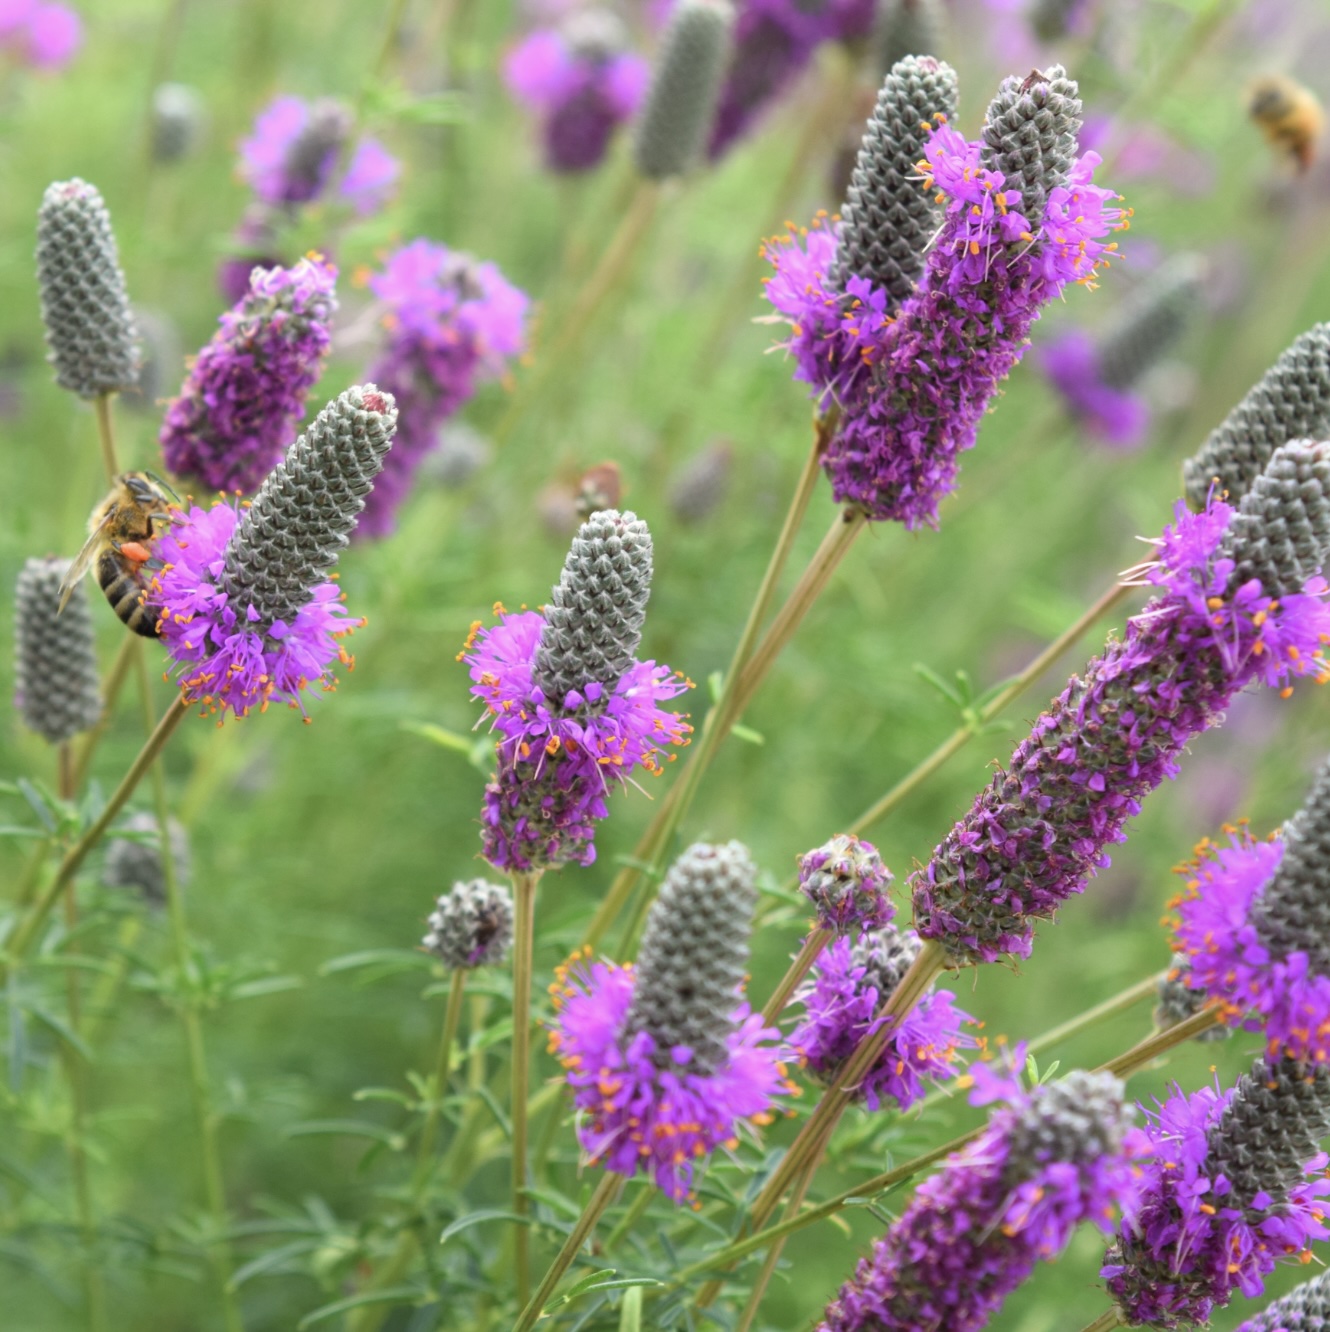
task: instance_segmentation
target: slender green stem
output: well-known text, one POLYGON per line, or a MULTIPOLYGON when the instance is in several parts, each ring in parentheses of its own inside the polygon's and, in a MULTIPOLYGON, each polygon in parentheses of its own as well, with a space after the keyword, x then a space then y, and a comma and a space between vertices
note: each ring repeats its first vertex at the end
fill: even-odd
POLYGON ((103 464, 108 480, 113 481, 120 473, 110 406, 112 394, 107 391, 96 396, 93 400, 99 443, 101 448, 103 464))
MULTIPOLYGON (((205 1200, 214 1229, 208 1252, 221 1300, 221 1311, 227 1332, 242 1332, 243 1325, 231 1278, 232 1265, 229 1245, 223 1237, 227 1226, 227 1207, 218 1133, 219 1123, 213 1106, 201 1015, 193 990, 196 977, 183 900, 171 841, 165 776, 161 762, 150 763, 150 774, 171 937, 180 990, 177 1006, 185 1039, 190 1086, 198 1126, 205 1200)), ((151 736, 157 733, 149 676, 142 651, 134 653, 145 727, 151 736)), ((181 703, 178 695, 172 707, 181 703)))
POLYGON ((87 776, 94 754, 102 737, 110 722, 116 701, 130 670, 137 641, 134 636, 126 634, 103 684, 102 693, 102 708, 98 721, 85 735, 75 761, 73 780, 75 790, 82 786, 87 776))
POLYGON ((111 796, 101 814, 66 853, 50 883, 44 888, 25 916, 20 920, 8 942, 6 959, 0 960, 0 980, 4 979, 12 965, 23 957, 51 910, 90 852, 100 840, 164 747, 188 709, 181 697, 177 697, 163 716, 111 796))
POLYGON ((636 1198, 603 1241, 602 1248, 605 1253, 612 1255, 623 1240, 632 1230, 649 1208, 656 1195, 654 1183, 646 1182, 639 1187, 636 1198))
POLYGON ((21 910, 29 905, 48 857, 55 844, 55 838, 47 837, 40 840, 34 849, 17 882, 13 896, 15 906, 21 910))
POLYGON ((1102 1314, 1083 1329, 1083 1332, 1110 1332, 1111 1329, 1122 1326, 1122 1320, 1119 1310, 1115 1307, 1102 1314))
POLYGON ((1220 1024, 1218 1008, 1210 1007, 1204 1009, 1174 1026, 1154 1033, 1127 1051, 1101 1065, 1097 1071, 1106 1071, 1123 1078, 1130 1077, 1176 1046, 1220 1024))
POLYGON ((799 953, 794 959, 762 1010, 763 1023, 769 1025, 774 1022, 786 1006, 794 990, 816 961, 833 936, 832 930, 817 928, 809 933, 799 953))
POLYGON ((371 81, 380 82, 386 73, 399 37, 400 30, 408 5, 408 0, 392 0, 392 7, 384 25, 383 36, 375 61, 371 69, 371 81))
POLYGON ((514 1326, 513 1332, 528 1332, 536 1323, 545 1304, 587 1240, 604 1211, 613 1203, 624 1183, 623 1177, 607 1171, 588 1201, 564 1244, 514 1326))
POLYGON ((435 1066, 429 1089, 429 1102, 419 1142, 413 1191, 418 1198, 428 1180, 435 1164, 433 1156, 446 1088, 452 1051, 459 1023, 467 973, 466 969, 458 967, 453 973, 435 1066))
MULTIPOLYGON (((535 897, 540 871, 514 872, 512 876, 515 905, 515 929, 513 953, 513 1018, 511 1094, 513 1212, 524 1219, 530 1213, 527 1188, 528 1107, 527 1102, 530 1073, 530 1013, 535 897)), ((519 1308, 527 1305, 530 1292, 529 1252, 529 1227, 522 1221, 514 1227, 516 1292, 519 1308)))
POLYGON ((558 336, 550 348, 541 356, 495 429, 493 438, 497 446, 504 443, 525 416, 547 381, 559 381, 558 373, 575 353, 607 297, 627 278, 637 254, 649 231, 660 201, 662 187, 656 182, 641 179, 615 233, 571 309, 558 325, 558 336))
POLYGON ((721 687, 720 695, 705 719, 700 736, 691 748, 682 773, 659 806, 626 866, 617 874, 586 932, 585 943, 595 948, 610 924, 622 915, 623 906, 647 866, 657 869, 675 829, 681 822, 715 752, 739 715, 732 702, 740 675, 749 660, 815 489, 822 455, 834 431, 838 417, 833 411, 815 422, 814 439, 804 464, 769 562, 721 687))

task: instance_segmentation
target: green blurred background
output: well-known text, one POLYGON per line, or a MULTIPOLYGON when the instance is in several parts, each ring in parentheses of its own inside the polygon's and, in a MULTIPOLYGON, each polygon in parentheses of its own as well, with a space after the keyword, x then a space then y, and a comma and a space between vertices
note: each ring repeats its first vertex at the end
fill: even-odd
MULTIPOLYGON (((482 772, 461 752, 420 735, 419 723, 466 736, 477 715, 455 653, 492 602, 539 604, 559 572, 575 478, 607 458, 623 469, 625 502, 653 526, 657 573, 643 650, 701 683, 727 663, 809 442, 810 408, 762 324, 755 246, 783 220, 832 207, 827 141, 792 194, 777 196, 801 130, 845 60, 827 52, 797 89, 733 154, 668 199, 632 280, 614 295, 575 370, 460 489, 422 480, 393 539, 352 549, 340 566, 350 608, 370 621, 350 642, 358 664, 306 725, 286 710, 234 724, 191 719, 166 755, 172 801, 192 836, 191 925, 218 975, 289 980, 205 1015, 239 1264, 296 1242, 240 1288, 248 1328, 281 1330, 352 1289, 386 1197, 403 1180, 399 1105, 354 1097, 428 1067, 443 1007, 429 970, 320 969, 358 950, 413 948, 437 893, 476 873, 482 772), (682 467, 718 445, 729 449, 729 479, 708 514, 685 522, 669 499, 682 467), (361 1120, 380 1136, 307 1130, 327 1120, 361 1120), (729 299, 747 266, 752 299, 729 299), (717 327, 724 352, 698 360, 717 327)), ((1160 254, 1187 247, 1212 258, 1210 306, 1153 389, 1170 402, 1141 452, 1105 451, 1067 422, 1031 363, 1014 373, 932 534, 875 529, 860 540, 744 719, 757 738, 725 745, 684 828, 684 838, 744 839, 775 886, 788 878, 796 856, 845 826, 957 726, 958 711, 915 667, 987 688, 1018 668, 1143 553, 1179 495, 1179 465, 1293 336, 1330 312, 1330 181, 1323 164, 1295 182, 1243 115, 1243 84, 1268 69, 1324 78, 1330 19, 1322 4, 1115 3, 1101 39, 1033 47, 1019 17, 972 2, 951 6, 944 55, 961 73, 961 128, 974 132, 998 79, 1036 59, 1065 58, 1095 113, 1119 110, 1170 135, 1178 155, 1160 170, 1115 184, 1136 210, 1121 261, 1093 294, 1078 288, 1034 330, 1036 344, 1067 321, 1102 324, 1160 254)), ((85 49, 61 74, 0 70, 0 360, 13 407, 0 423, 8 466, 0 582, 9 587, 28 555, 73 552, 103 484, 91 411, 55 387, 44 364, 32 259, 35 211, 46 183, 78 174, 100 187, 112 212, 133 300, 174 320, 186 350, 205 342, 221 309, 213 271, 247 198, 234 173, 234 144, 273 92, 356 99, 366 85, 388 7, 356 1, 102 0, 84 5, 85 49), (203 147, 179 165, 149 168, 145 121, 151 89, 169 75, 200 90, 209 116, 203 147)), ((368 305, 351 277, 394 244, 422 234, 495 261, 537 300, 568 298, 558 270, 570 233, 603 246, 624 195, 623 147, 600 175, 569 185, 540 171, 530 123, 500 87, 496 62, 520 23, 510 3, 473 4, 453 52, 463 120, 433 125, 435 53, 411 46, 433 5, 409 3, 387 91, 369 88, 367 122, 407 164, 397 204, 334 237, 315 211, 301 240, 330 246, 341 269, 342 330, 368 305)), ((1108 869, 1041 934, 1031 960, 950 981, 990 1038, 1035 1035, 1165 965, 1170 868, 1225 819, 1245 814, 1263 834, 1296 809, 1329 735, 1323 694, 1304 687, 1291 700, 1240 698, 1225 729, 1197 740, 1180 780, 1154 795, 1108 869)), ((113 958, 127 918, 143 915, 127 989, 104 1025, 93 1065, 92 1179, 115 1327, 204 1330, 221 1325, 200 1255, 200 1165, 179 1027, 154 988, 170 966, 165 921, 97 889, 95 861, 86 876, 87 951, 113 958)), ((0 1091, 0 1328, 44 1332, 83 1327, 66 1155, 67 1104, 48 1031, 0 1091)), ((1007 713, 1016 730, 980 737, 871 835, 901 880, 932 848, 1042 704, 1103 639, 1105 621, 1007 713)), ((595 867, 548 876, 539 891, 537 998, 651 813, 632 790, 615 797, 595 867)), ((853 1209, 791 1244, 759 1325, 808 1328, 882 1223, 853 1209)), ((816 1195, 838 1191, 977 1122, 977 1112, 949 1103, 923 1120, 850 1117, 816 1195)), ((1103 1243, 1082 1234, 1063 1261, 1041 1270, 992 1324, 1006 1332, 1075 1331, 1106 1307, 1095 1281, 1103 1243)), ((435 1260, 447 1281, 441 1302, 394 1314, 393 1329, 470 1327, 474 1284, 502 1232, 477 1227, 435 1260)), ((1241 1071, 1259 1040, 1184 1048, 1131 1085, 1141 1099, 1241 1071)), ((755 936, 752 993, 761 1000, 798 944, 803 914, 773 897, 776 919, 755 936)), ((1145 1034, 1146 1004, 1053 1051, 1064 1067, 1093 1065, 1145 1034)), ((0 776, 53 780, 53 755, 14 720, 0 731, 0 776)), ((96 761, 94 779, 109 791, 143 739, 129 690, 96 761)), ((659 1199, 611 1265, 632 1274, 668 1266, 657 1235, 677 1218, 659 1199)), ((157 467, 155 408, 117 410, 125 464, 157 467)), ((498 1148, 448 1208, 503 1207, 507 1160, 498 1148)), ((361 377, 373 349, 362 343, 334 355, 310 409, 361 377)), ((576 1196, 573 1126, 558 1126, 549 1183, 576 1196)), ((790 568, 801 566, 835 513, 821 484, 790 568)), ((483 434, 504 414, 506 391, 487 388, 464 415, 483 434)), ((97 601, 100 644, 109 663, 124 630, 97 601)), ((5 880, 15 882, 28 844, 0 842, 5 880)), ((742 1189, 744 1168, 719 1165, 716 1179, 742 1189)), ((492 977, 493 1013, 504 1016, 503 974, 492 977)), ((32 824, 20 798, 0 822, 32 824)), ((586 1325, 617 1326, 613 1304, 586 1325)), ((1306 1273, 1278 1272, 1274 1292, 1306 1273)))

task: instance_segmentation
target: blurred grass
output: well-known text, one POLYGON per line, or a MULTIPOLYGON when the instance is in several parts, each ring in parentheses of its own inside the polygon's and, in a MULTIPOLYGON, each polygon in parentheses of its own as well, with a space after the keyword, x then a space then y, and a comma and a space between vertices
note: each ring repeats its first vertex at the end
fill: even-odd
MULTIPOLYGON (((708 383, 697 383, 697 349, 735 268, 782 219, 764 214, 813 90, 807 87, 730 159, 667 203, 634 283, 614 301, 571 381, 531 415, 499 456, 458 492, 421 488, 393 540, 349 552, 341 571, 350 606, 370 619, 351 644, 359 662, 306 728, 285 712, 218 729, 196 720, 167 754, 173 800, 185 803, 196 859, 190 920, 214 957, 300 978, 300 988, 219 1008, 207 1022, 232 1204, 243 1222, 320 1203, 338 1218, 302 1274, 256 1278, 241 1291, 250 1328, 287 1328, 341 1290, 339 1262, 389 1176, 359 1138, 290 1135, 301 1121, 361 1117, 395 1129, 395 1106, 351 1100, 358 1087, 395 1086, 429 1058, 443 1002, 421 1000, 418 971, 364 987, 353 973, 319 974, 327 960, 358 949, 413 947, 435 895, 478 871, 476 821, 483 778, 463 757, 402 728, 427 721, 465 735, 476 717, 456 655, 468 625, 495 602, 538 604, 557 574, 567 538, 541 525, 540 491, 607 457, 623 467, 627 504, 652 522, 658 567, 644 651, 703 681, 726 663, 809 440, 809 408, 762 325, 756 289, 708 383), (734 443, 730 494, 703 524, 681 525, 662 499, 679 464, 715 438, 734 443)), ((707 780, 682 837, 743 838, 775 879, 879 796, 956 725, 950 707, 912 668, 967 672, 980 690, 1014 671, 1143 551, 1135 537, 1158 532, 1178 492, 1178 465, 1289 340, 1330 308, 1324 201, 1285 190, 1240 109, 1239 86, 1262 54, 1232 28, 1174 86, 1146 99, 1153 119, 1214 161, 1214 190, 1189 198, 1159 180, 1124 185, 1137 217, 1101 292, 1074 290, 1047 322, 1102 321, 1153 245, 1221 251, 1240 294, 1186 344, 1197 392, 1135 455, 1100 452, 1060 418, 1030 364, 1017 369, 966 464, 939 534, 876 530, 861 539, 745 719, 763 743, 729 742, 707 780)), ((70 70, 50 79, 8 69, 0 86, 0 344, 22 394, 23 414, 2 423, 11 477, 0 532, 0 580, 9 586, 27 555, 73 549, 101 484, 91 413, 54 388, 43 365, 31 256, 34 211, 48 180, 82 174, 105 193, 134 299, 171 314, 188 348, 204 342, 220 309, 212 269, 246 197, 232 173, 233 143, 272 91, 354 97, 378 46, 378 5, 248 1, 186 6, 172 76, 200 88, 211 114, 205 150, 147 181, 143 152, 148 77, 166 6, 149 0, 109 0, 87 9, 88 45, 70 70)), ((1242 698, 1226 730, 1199 738, 1179 781, 1154 796, 1105 871, 1018 969, 992 967, 955 984, 989 1038, 1031 1036, 1165 965, 1168 950, 1158 920, 1174 887, 1169 868, 1224 817, 1247 813, 1263 833, 1294 810, 1325 747, 1324 698, 1308 688, 1287 702, 1242 698)), ((345 324, 362 300, 347 279, 386 246, 422 233, 496 261, 539 299, 554 289, 569 214, 604 239, 621 166, 567 189, 535 169, 528 127, 496 85, 493 56, 511 25, 510 5, 477 6, 473 43, 460 53, 470 117, 461 129, 376 125, 410 164, 400 204, 338 243, 345 324)), ((177 1028, 151 995, 129 994, 94 1069, 94 1180, 119 1326, 211 1327, 210 1297, 177 1251, 198 1198, 196 1148, 177 1028)), ((6 1267, 3 1326, 45 1332, 79 1326, 70 1238, 59 1104, 36 1103, 1 1092, 4 1153, 30 1163, 45 1207, 0 1178, 0 1265, 16 1240, 48 1263, 57 1291, 15 1265, 6 1267)), ((1066 674, 1060 667, 1009 712, 1015 732, 980 738, 872 835, 901 880, 929 851, 1066 674)), ((881 1223, 857 1210, 799 1237, 763 1311, 764 1327, 808 1327, 881 1223)), ((648 801, 632 791, 615 799, 594 868, 551 876, 541 888, 536 962, 546 971, 561 958, 649 815, 648 801)), ((1094 1282, 1102 1246, 1088 1235, 1019 1292, 992 1326, 1010 1332, 1080 1327, 1104 1306, 1094 1282)), ((1138 86, 1185 29, 1188 5, 1140 6, 1137 59, 1123 69, 1092 53, 1076 66, 1091 106, 1108 108, 1138 86)), ((1132 1087, 1143 1098, 1243 1069, 1255 1047, 1251 1038, 1185 1050, 1132 1087)), ((971 40, 974 5, 956 6, 951 31, 963 87, 962 127, 973 130, 1004 66, 971 40)), ((1096 1063, 1143 1034, 1140 1009, 1054 1053, 1066 1066, 1096 1063)), ((136 708, 122 705, 95 769, 108 790, 140 744, 136 708)), ((799 941, 787 923, 755 939, 752 993, 762 997, 799 941)), ((15 725, 4 729, 0 773, 51 777, 52 755, 15 725)), ((976 1121, 952 1104, 926 1127, 906 1117, 897 1149, 905 1156, 976 1121)), ((117 412, 125 464, 153 465, 156 415, 117 412)), ((791 568, 810 553, 834 511, 821 489, 791 568)), ((357 380, 367 356, 334 359, 317 400, 357 380)), ((466 414, 483 431, 505 411, 504 392, 487 390, 466 414)), ((150 919, 139 947, 153 967, 169 955, 163 925, 150 919)), ((861 1164, 828 1169, 818 1188, 841 1190, 868 1172, 861 1164)), ((836 203, 815 177, 793 216, 836 203)), ((471 1197, 500 1201, 503 1170, 490 1166, 471 1197)), ((107 662, 123 631, 108 613, 100 625, 107 662)))

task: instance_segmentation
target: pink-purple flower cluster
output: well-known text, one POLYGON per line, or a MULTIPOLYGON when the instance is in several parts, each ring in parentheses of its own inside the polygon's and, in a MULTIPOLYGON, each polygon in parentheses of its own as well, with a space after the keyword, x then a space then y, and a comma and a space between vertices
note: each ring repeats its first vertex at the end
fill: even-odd
POLYGON ((63 3, 49 3, 44 0, 0 0, 0 50, 27 64, 40 69, 58 69, 70 61, 82 45, 82 23, 76 11, 63 3))
POLYGON ((1227 829, 1228 845, 1203 841, 1187 871, 1187 887, 1178 902, 1177 943, 1191 958, 1191 984, 1204 989, 1217 1004, 1220 1017, 1229 1026, 1244 1025, 1253 1030, 1264 1029, 1271 1053, 1318 1063, 1330 1062, 1330 976, 1318 971, 1306 947, 1280 953, 1256 924, 1261 904, 1285 857, 1284 841, 1259 841, 1245 827, 1227 829), (1243 1022, 1253 1010, 1258 1017, 1243 1022))
POLYGON ((572 173, 593 169, 603 160, 614 131, 636 113, 645 94, 650 74, 648 63, 636 53, 606 45, 576 42, 576 34, 557 29, 535 29, 504 60, 503 74, 510 91, 539 115, 546 164, 553 172, 572 173))
MULTIPOLYGON (((337 176, 349 120, 348 112, 333 103, 311 103, 297 96, 279 95, 258 114, 251 135, 240 144, 240 173, 260 200, 271 205, 302 205, 323 197, 337 176)), ((362 215, 374 214, 388 202, 400 171, 400 164, 376 138, 361 138, 337 181, 336 195, 362 215)))
MULTIPOLYGON (((855 944, 848 937, 835 940, 817 962, 814 979, 795 995, 807 1014, 788 1039, 801 1064, 824 1082, 832 1079, 864 1039, 878 1032, 888 1019, 875 1017, 920 946, 913 930, 900 935, 890 926, 883 930, 864 934, 855 944)), ((879 1057, 855 1089, 855 1098, 876 1111, 886 1101, 905 1111, 923 1095, 925 1080, 944 1080, 954 1075, 957 1050, 976 1044, 960 1030, 970 1016, 954 1006, 951 992, 933 989, 899 1022, 879 1057)))
POLYGON ((816 927, 841 936, 887 927, 896 911, 887 891, 893 878, 874 845, 851 834, 837 834, 826 843, 798 857, 800 889, 816 910, 816 927))
POLYGON ((1189 739, 1218 722, 1235 693, 1254 680, 1273 686, 1323 669, 1319 654, 1330 628, 1325 579, 1312 577, 1301 591, 1272 597, 1253 576, 1234 588, 1235 561, 1220 549, 1235 511, 1219 500, 1194 515, 1181 502, 1158 544, 1158 560, 1144 575, 1159 594, 1053 703, 1014 753, 1009 769, 998 773, 912 882, 916 927, 924 938, 941 941, 954 959, 985 963, 1005 954, 1029 955, 1035 918, 1047 918, 1109 861, 1105 847, 1124 838, 1124 828, 1147 794, 1178 771, 1178 760, 1189 739))
POLYGON ((312 254, 291 268, 252 269, 247 296, 220 319, 219 329, 193 362, 179 395, 168 406, 160 436, 166 468, 177 475, 195 477, 211 490, 251 494, 278 462, 294 437, 305 411, 307 395, 320 376, 331 341, 337 268, 312 254))
POLYGON ((837 227, 821 217, 809 232, 777 238, 764 251, 776 272, 766 280, 766 298, 793 328, 785 345, 797 361, 795 377, 811 385, 822 408, 839 410, 839 424, 822 459, 837 501, 860 509, 874 520, 901 520, 908 528, 936 524, 938 503, 954 488, 958 454, 974 445, 981 420, 997 387, 1023 355, 1027 333, 1045 305, 1073 282, 1089 285, 1115 246, 1101 239, 1126 224, 1127 214, 1110 202, 1118 196, 1090 183, 1099 156, 1088 152, 1074 162, 1065 183, 1050 189, 1042 217, 1028 220, 1020 211, 1020 193, 1004 189, 1004 175, 980 165, 984 144, 967 141, 943 121, 932 128, 921 167, 924 188, 935 190, 947 213, 915 293, 893 311, 887 292, 851 275, 840 292, 829 280, 837 245, 837 227))
POLYGON ((499 623, 487 629, 476 623, 459 658, 469 664, 473 696, 485 704, 498 737, 498 774, 486 791, 483 834, 486 860, 500 869, 525 871, 537 866, 594 862, 594 822, 607 814, 606 798, 638 769, 658 773, 664 745, 683 745, 692 730, 683 718, 659 706, 692 686, 688 680, 653 661, 635 662, 612 688, 593 682, 561 699, 547 699, 532 677, 545 620, 539 612, 508 613, 498 606, 499 623))
POLYGON ((459 410, 483 381, 499 378, 525 346, 528 297, 506 280, 494 263, 476 261, 422 237, 402 246, 369 281, 370 290, 386 306, 387 343, 368 376, 391 391, 399 404, 399 436, 357 530, 363 536, 385 536, 395 529, 396 515, 424 458, 438 444, 440 426, 459 410))
POLYGON ((706 1074, 688 1069, 689 1051, 658 1052, 651 1034, 626 1030, 636 982, 633 967, 583 960, 558 969, 551 991, 557 1015, 549 1037, 549 1049, 563 1064, 579 1112, 578 1137, 591 1162, 629 1178, 645 1168, 668 1198, 680 1203, 688 1197, 697 1163, 718 1148, 736 1145, 741 1122, 766 1125, 776 1096, 789 1088, 777 1041, 780 1032, 764 1027, 761 1015, 750 1012, 747 1003, 737 1002, 724 1061, 706 1074))
POLYGON ((1105 381, 1101 372, 1098 353, 1093 338, 1082 329, 1072 329, 1037 351, 1039 365, 1065 401, 1070 411, 1091 435, 1116 448, 1131 449, 1141 444, 1148 427, 1150 414, 1146 402, 1136 393, 1115 387, 1105 381))
POLYGON ((819 4, 802 4, 797 0, 746 0, 738 9, 734 35, 734 47, 710 136, 708 152, 712 160, 722 156, 781 93, 785 92, 808 65, 817 46, 827 40, 849 40, 866 36, 871 29, 875 7, 871 0, 832 0, 819 4))
POLYGON ((1318 1095, 1297 1065, 1258 1065, 1234 1089, 1204 1088, 1189 1095, 1179 1089, 1153 1113, 1147 1111, 1151 1158, 1145 1165, 1138 1197, 1124 1209, 1122 1228, 1101 1271, 1128 1324, 1168 1329, 1207 1323, 1212 1311, 1227 1304, 1236 1291, 1251 1299, 1262 1292, 1265 1278, 1281 1260, 1305 1258, 1310 1242, 1328 1237, 1322 1200, 1330 1193, 1325 1154, 1314 1155, 1317 1134, 1324 1132, 1324 1116, 1314 1110, 1305 1116, 1312 1126, 1304 1138, 1303 1115, 1290 1112, 1286 1092, 1297 1084, 1300 1101, 1312 1101, 1318 1095), (1239 1124, 1250 1110, 1245 1127, 1259 1130, 1263 1136, 1242 1148, 1239 1124), (1232 1161, 1254 1161, 1253 1171, 1232 1161), (1298 1159, 1283 1159, 1291 1151, 1298 1159))
MULTIPOLYGON (((1138 1184, 1134 1158, 1143 1150, 1142 1134, 1129 1126, 1118 1081, 1107 1074, 1074 1073, 1064 1080, 1024 1091, 1014 1079, 998 1077, 984 1065, 976 1066, 973 1104, 1005 1100, 976 1141, 948 1158, 942 1170, 921 1185, 907 1208, 828 1306, 818 1332, 919 1332, 923 1329, 969 1332, 985 1327, 1011 1291, 1027 1279, 1037 1263, 1058 1256, 1082 1220, 1110 1233, 1117 1207, 1131 1204, 1138 1184)), ((1022 1046, 1013 1053, 1023 1061, 1022 1046)))

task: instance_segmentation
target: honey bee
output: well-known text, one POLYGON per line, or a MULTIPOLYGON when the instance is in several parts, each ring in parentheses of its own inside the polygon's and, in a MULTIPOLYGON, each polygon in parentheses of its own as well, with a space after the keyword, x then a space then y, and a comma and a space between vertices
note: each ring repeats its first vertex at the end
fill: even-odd
POLYGON ((147 472, 127 472, 118 477, 110 493, 94 508, 89 520, 89 535, 61 583, 58 613, 63 610, 79 580, 91 569, 115 613, 132 631, 146 637, 157 637, 156 616, 143 605, 143 593, 147 584, 144 571, 149 560, 157 522, 171 521, 170 500, 178 499, 166 484, 147 472))
POLYGON ((1305 172, 1311 165, 1325 125, 1325 113, 1317 96, 1306 87, 1286 76, 1272 75, 1260 78, 1248 89, 1247 112, 1271 146, 1292 160, 1300 172, 1305 172))

